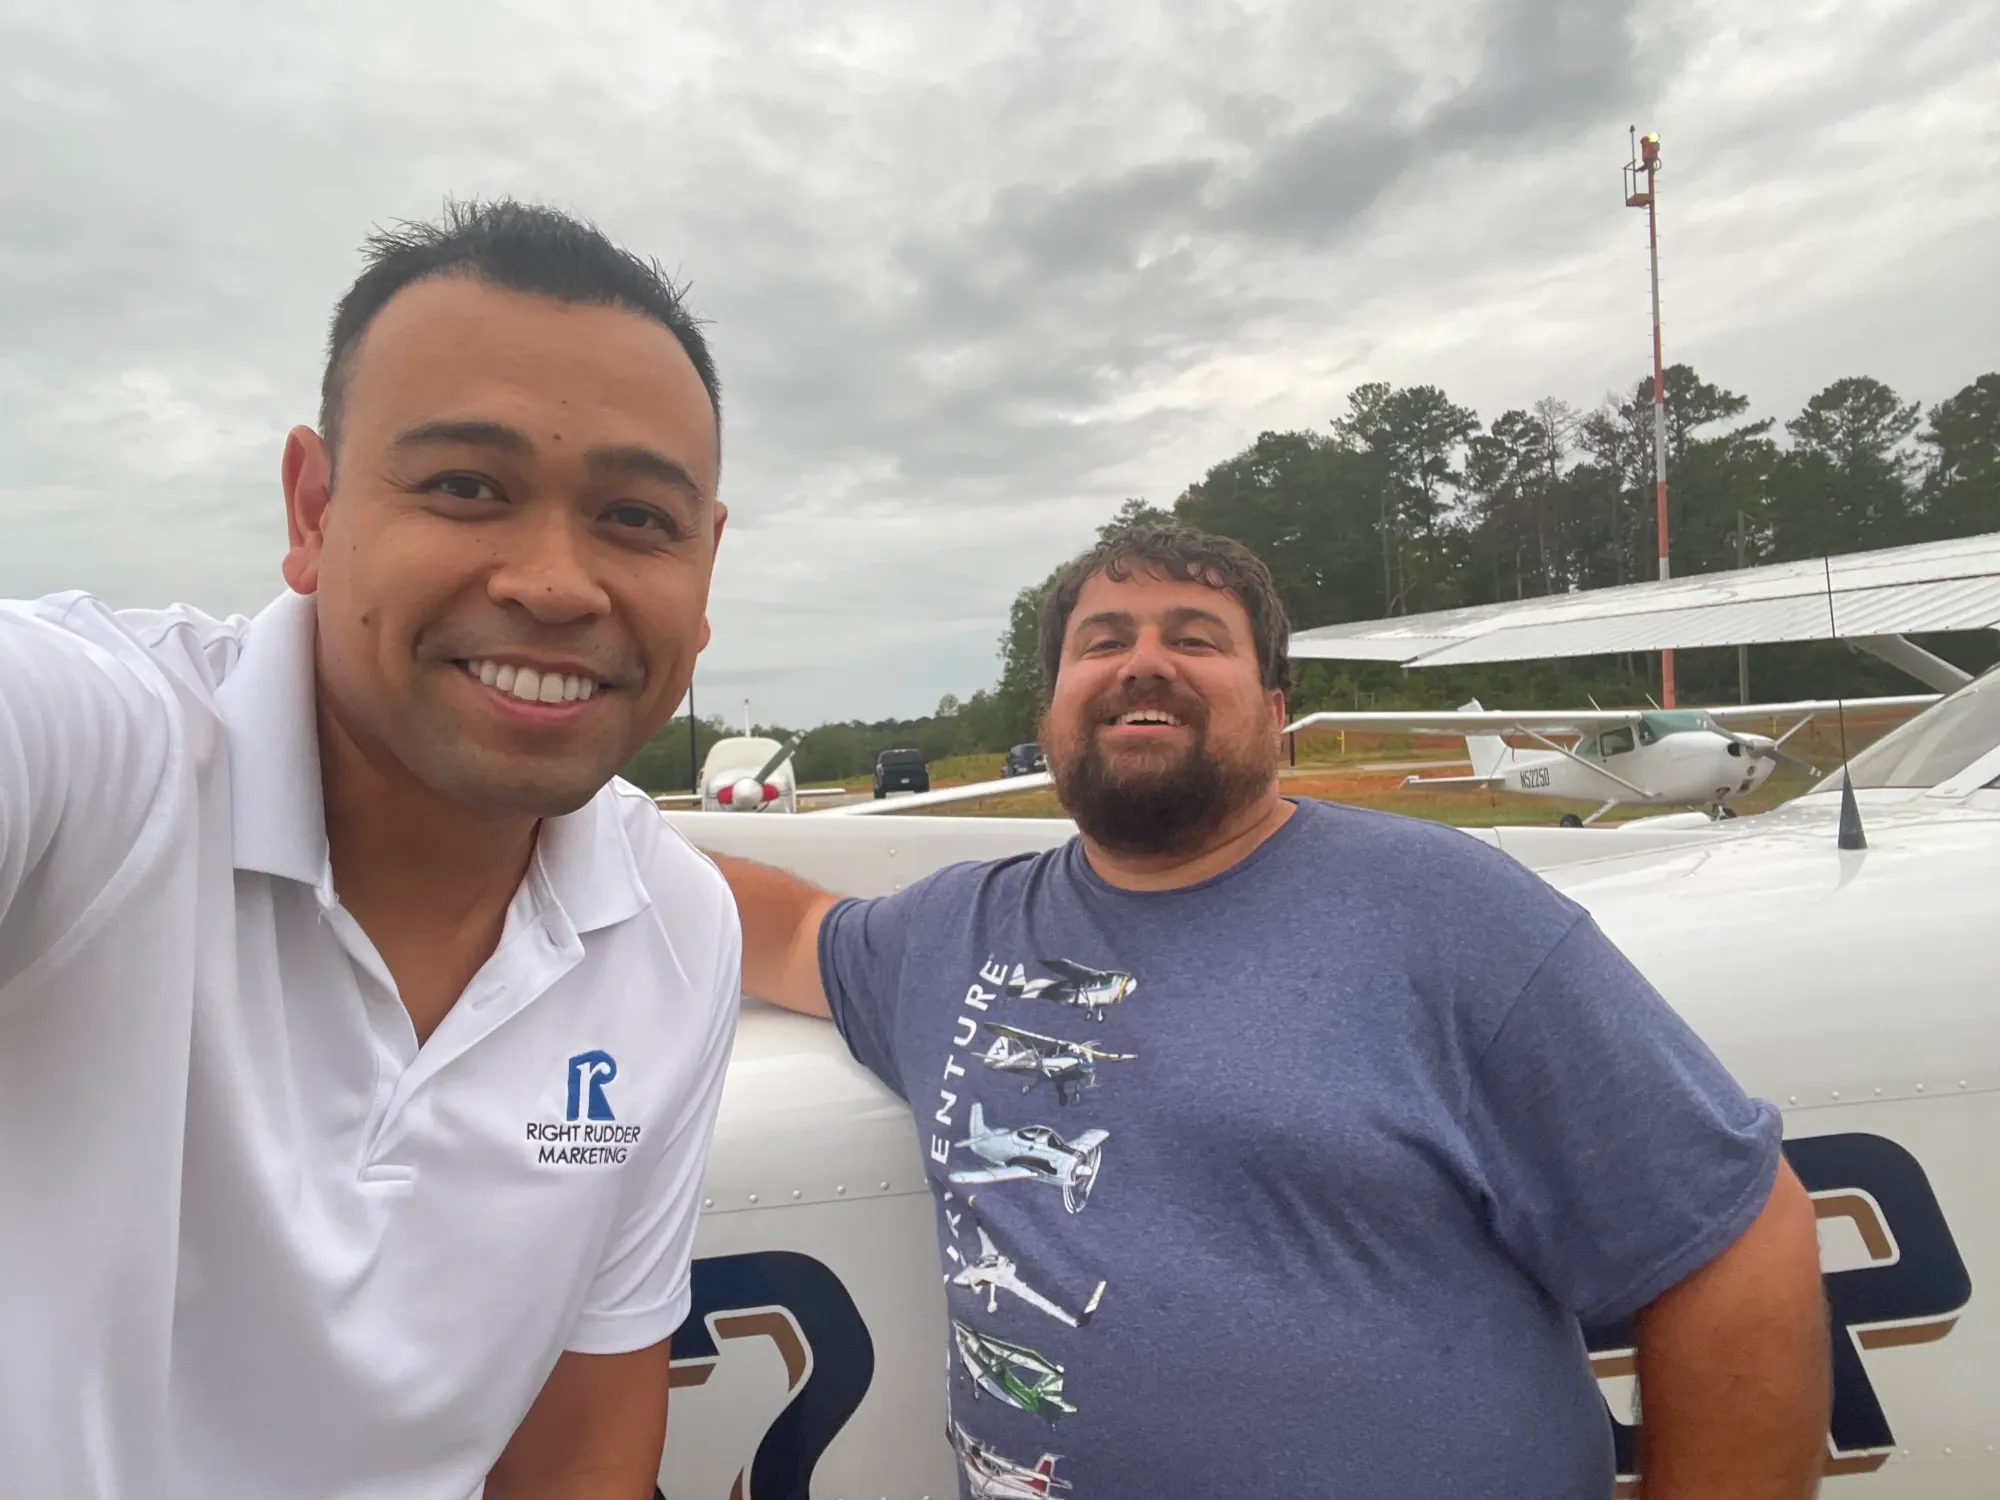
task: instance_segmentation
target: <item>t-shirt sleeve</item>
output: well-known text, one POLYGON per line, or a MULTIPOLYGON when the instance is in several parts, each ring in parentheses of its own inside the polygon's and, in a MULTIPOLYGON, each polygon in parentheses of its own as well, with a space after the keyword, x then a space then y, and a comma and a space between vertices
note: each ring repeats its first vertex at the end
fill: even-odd
POLYGON ((96 910, 112 909, 101 899, 130 864, 144 864, 143 840, 157 800, 173 769, 175 753, 165 698, 128 663, 64 628, 50 613, 61 601, 0 605, 0 989, 96 910))
POLYGON ((689 1103, 670 1124, 661 1149, 652 1154, 647 1171, 626 1186, 623 1218, 613 1233, 566 1346, 571 1353, 610 1354, 646 1348, 670 1336, 684 1321, 690 1308, 692 1251, 700 1214, 702 1183, 740 1010, 741 934, 735 909, 725 894, 720 908, 719 960, 708 1012, 708 1031, 689 1092, 689 1103))
POLYGON ((1587 916, 1578 919, 1540 965, 1472 1066, 1467 1125, 1492 1198, 1491 1210, 1499 1237, 1548 1292, 1587 1323, 1611 1321, 1642 1307, 1726 1249, 1760 1213, 1773 1184, 1781 1149, 1782 1120, 1771 1105, 1748 1098, 1704 1044, 1587 916))
POLYGON ((832 1018, 855 1057, 900 1097, 908 1097, 897 1062, 895 1046, 897 1011, 915 918, 931 882, 924 880, 889 897, 845 900, 830 910, 821 925, 818 944, 821 976, 832 1018))

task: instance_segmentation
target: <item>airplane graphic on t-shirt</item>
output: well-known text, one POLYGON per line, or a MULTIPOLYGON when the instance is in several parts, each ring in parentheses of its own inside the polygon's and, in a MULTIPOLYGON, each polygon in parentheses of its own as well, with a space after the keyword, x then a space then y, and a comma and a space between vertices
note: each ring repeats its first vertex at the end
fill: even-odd
POLYGON ((968 1434, 955 1421, 950 1428, 951 1441, 960 1458, 973 1500, 1039 1500, 1057 1491, 1071 1489, 1070 1483, 1053 1475, 1053 1468, 1062 1455, 1045 1452, 1033 1468, 1012 1461, 968 1434))
POLYGON ((1045 1000, 1084 1009, 1093 1022, 1101 1021, 1104 1008, 1121 1002, 1137 990, 1137 978, 1126 972, 1099 969, 1067 959, 1045 958, 1038 961, 1060 978, 1028 979, 1022 966, 1017 965, 1005 986, 1005 992, 1017 998, 1045 1000))
POLYGON ((1104 1051, 1093 1041, 1069 1041, 990 1021, 982 1025, 997 1038, 981 1056, 984 1062, 995 1070, 1033 1075, 1021 1092, 1030 1092, 1037 1077, 1053 1082, 1059 1106, 1069 1106, 1077 1092, 1095 1086, 1097 1062, 1134 1060, 1137 1054, 1123 1054, 1104 1051))
POLYGON ((952 1283, 986 1295, 989 1314, 997 1312, 998 1293, 1004 1290, 1069 1327, 1079 1328, 1087 1324, 1099 1305, 1106 1283, 1101 1281, 1080 1313, 1072 1314, 1026 1284, 1019 1275, 1016 1262, 1000 1253, 983 1226, 976 1226, 981 1249, 978 1257, 950 1278, 952 1283))
POLYGON ((1063 1399, 1064 1367, 1029 1348, 980 1333, 955 1320, 952 1324, 955 1343, 962 1364, 974 1383, 975 1398, 982 1389, 1006 1404, 1053 1421, 1060 1414, 1072 1414, 1078 1409, 1063 1399))
POLYGON ((963 1185, 1035 1179, 1062 1188, 1066 1210, 1074 1215, 1084 1207, 1100 1170, 1102 1147, 1110 1132, 1102 1129, 1087 1130, 1070 1142, 1046 1125, 1029 1125, 1010 1130, 988 1128, 980 1102, 971 1105, 968 1139, 955 1143, 970 1150, 989 1163, 989 1167, 950 1172, 951 1181, 963 1185))

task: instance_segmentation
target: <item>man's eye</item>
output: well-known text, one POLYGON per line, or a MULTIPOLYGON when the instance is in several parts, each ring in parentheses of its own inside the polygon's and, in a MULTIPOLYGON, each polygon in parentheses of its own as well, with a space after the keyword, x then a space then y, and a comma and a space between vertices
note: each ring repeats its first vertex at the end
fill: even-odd
POLYGON ((441 492, 458 499, 470 501, 492 500, 500 498, 497 489, 487 481, 471 474, 454 473, 440 476, 428 482, 426 488, 441 492))
POLYGON ((654 529, 664 537, 671 539, 679 537, 680 529, 672 519, 653 507, 635 503, 616 505, 606 512, 607 517, 617 528, 632 530, 654 529))

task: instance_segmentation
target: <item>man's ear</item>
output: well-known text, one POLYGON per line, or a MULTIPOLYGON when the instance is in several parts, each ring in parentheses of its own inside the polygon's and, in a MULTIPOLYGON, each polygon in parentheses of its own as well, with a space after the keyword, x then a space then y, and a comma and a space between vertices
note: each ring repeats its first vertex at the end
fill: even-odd
POLYGON ((1273 690, 1267 694, 1267 700, 1274 717, 1274 727, 1281 732, 1287 722, 1286 696, 1283 690, 1273 690))
POLYGON ((331 457, 321 437, 311 426, 293 427, 286 440, 280 469, 287 513, 288 549, 281 568, 284 578, 294 592, 308 595, 316 592, 324 543, 325 513, 331 497, 331 457))

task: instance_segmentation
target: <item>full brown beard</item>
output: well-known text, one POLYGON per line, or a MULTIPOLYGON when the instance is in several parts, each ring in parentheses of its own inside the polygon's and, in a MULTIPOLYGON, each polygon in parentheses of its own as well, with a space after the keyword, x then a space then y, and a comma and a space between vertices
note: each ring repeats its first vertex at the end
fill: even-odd
POLYGON ((1277 769, 1277 745, 1257 739, 1252 750, 1242 755, 1219 754, 1209 741, 1209 714, 1206 702, 1163 685, 1103 694, 1084 709, 1080 734, 1059 736, 1046 716, 1042 731, 1058 799, 1085 836, 1102 847, 1120 853, 1152 856, 1191 853, 1203 848, 1233 815, 1251 806, 1269 787, 1277 769), (1115 770, 1100 745, 1100 730, 1123 714, 1139 708, 1155 708, 1174 715, 1189 732, 1190 742, 1173 761, 1161 765, 1115 770))

